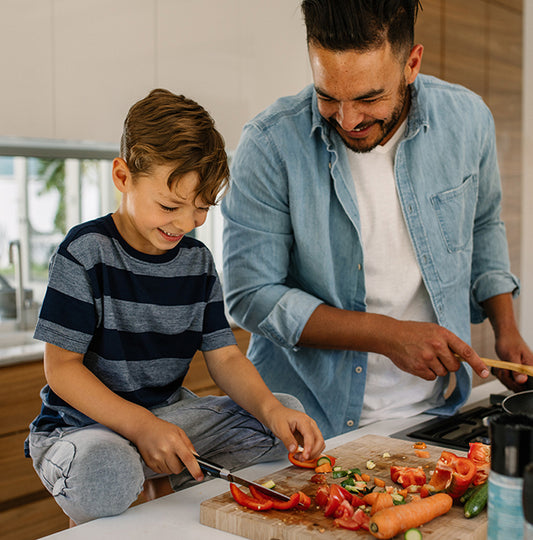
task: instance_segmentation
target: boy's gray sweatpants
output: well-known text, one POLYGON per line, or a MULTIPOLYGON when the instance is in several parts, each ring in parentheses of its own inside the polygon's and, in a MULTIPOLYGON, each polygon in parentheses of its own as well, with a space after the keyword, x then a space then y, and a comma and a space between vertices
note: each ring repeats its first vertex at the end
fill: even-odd
MULTIPOLYGON (((29 436, 30 452, 34 467, 45 486, 65 513, 77 524, 98 518, 122 513, 137 499, 142 490, 145 480, 155 475, 144 463, 137 449, 131 442, 100 424, 94 424, 80 428, 67 428, 57 429, 51 433, 33 432, 29 436)), ((281 441, 257 420, 227 397, 206 396, 201 398, 186 389, 181 389, 178 401, 170 405, 152 410, 156 416, 177 425, 184 430, 199 454, 231 470, 237 469, 256 462, 278 459, 286 455, 286 450, 281 441)), ((182 474, 169 476, 172 489, 177 490, 193 482, 192 477, 185 470, 182 474)), ((285 406, 303 411, 300 401, 287 394, 275 394, 285 406)))

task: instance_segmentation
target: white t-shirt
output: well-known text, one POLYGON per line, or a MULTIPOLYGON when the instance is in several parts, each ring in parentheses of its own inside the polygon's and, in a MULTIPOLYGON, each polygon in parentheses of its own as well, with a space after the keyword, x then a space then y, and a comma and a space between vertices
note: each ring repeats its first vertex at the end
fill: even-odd
MULTIPOLYGON (((394 174, 394 160, 398 143, 405 131, 406 120, 384 146, 379 145, 370 152, 358 153, 347 150, 348 158, 355 185, 361 222, 361 232, 364 260, 367 312, 382 314, 403 320, 435 322, 436 320, 429 296, 425 288, 398 198, 394 174)), ((439 377, 436 381, 427 381, 398 369, 386 356, 369 352, 364 402, 359 426, 387 418, 412 416, 437 405, 439 392, 443 382, 439 377)))

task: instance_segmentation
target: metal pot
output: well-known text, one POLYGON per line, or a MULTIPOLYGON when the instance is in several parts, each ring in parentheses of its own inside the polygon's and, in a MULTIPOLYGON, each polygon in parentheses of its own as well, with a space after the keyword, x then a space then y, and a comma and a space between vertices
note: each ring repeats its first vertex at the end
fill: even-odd
POLYGON ((502 403, 503 410, 510 414, 524 414, 533 417, 533 390, 527 390, 513 394, 505 398, 502 403))

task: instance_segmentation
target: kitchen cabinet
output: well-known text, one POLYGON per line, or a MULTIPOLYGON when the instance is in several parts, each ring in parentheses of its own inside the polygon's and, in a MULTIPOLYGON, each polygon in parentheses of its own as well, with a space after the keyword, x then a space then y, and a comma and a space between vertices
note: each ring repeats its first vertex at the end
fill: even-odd
MULTIPOLYGON (((39 393, 45 382, 42 360, 11 365, 0 368, 0 467, 5 473, 0 476, 0 531, 3 540, 32 540, 68 527, 68 519, 43 486, 33 469, 31 460, 24 457, 23 444, 28 432, 29 424, 39 411, 41 403, 39 393)), ((221 391, 210 377, 202 355, 198 353, 192 360, 190 369, 184 384, 198 395, 222 395, 221 391)), ((245 353, 248 345, 249 335, 246 331, 236 328, 234 332, 240 348, 245 353)))

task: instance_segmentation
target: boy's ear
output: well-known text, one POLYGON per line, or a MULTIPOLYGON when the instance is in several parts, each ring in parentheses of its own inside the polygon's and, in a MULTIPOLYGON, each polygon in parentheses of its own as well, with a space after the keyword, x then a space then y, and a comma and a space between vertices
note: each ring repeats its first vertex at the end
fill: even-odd
POLYGON ((117 189, 122 193, 126 191, 130 184, 132 180, 131 173, 125 161, 121 158, 114 158, 112 165, 112 175, 113 181, 117 189))

